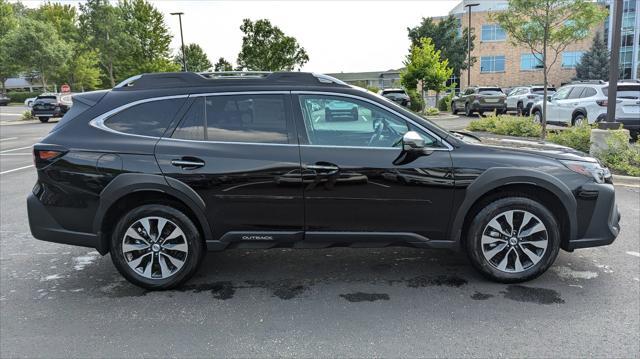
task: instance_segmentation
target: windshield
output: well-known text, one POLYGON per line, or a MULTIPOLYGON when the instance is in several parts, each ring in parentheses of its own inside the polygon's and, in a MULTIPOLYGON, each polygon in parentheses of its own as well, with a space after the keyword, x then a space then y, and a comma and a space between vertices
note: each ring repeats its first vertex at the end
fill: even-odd
POLYGON ((57 101, 57 98, 54 96, 41 96, 36 99, 36 102, 45 103, 53 103, 57 101))

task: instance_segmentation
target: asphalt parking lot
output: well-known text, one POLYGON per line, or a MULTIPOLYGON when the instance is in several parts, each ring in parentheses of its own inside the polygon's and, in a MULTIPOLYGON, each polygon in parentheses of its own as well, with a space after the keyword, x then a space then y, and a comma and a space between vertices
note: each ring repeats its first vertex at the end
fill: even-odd
POLYGON ((169 292, 146 292, 125 282, 112 265, 109 256, 101 257, 94 250, 37 241, 29 233, 25 200, 37 177, 31 165, 30 147, 55 124, 11 124, 4 107, 0 112, 0 357, 149 357, 154 356, 195 357, 259 357, 274 356, 297 357, 587 357, 639 357, 640 345, 640 188, 618 186, 617 201, 622 214, 622 233, 611 246, 560 253, 555 265, 542 277, 521 285, 503 285, 486 281, 471 268, 463 254, 406 248, 301 250, 279 249, 262 251, 236 250, 209 254, 197 276, 184 287, 169 292))

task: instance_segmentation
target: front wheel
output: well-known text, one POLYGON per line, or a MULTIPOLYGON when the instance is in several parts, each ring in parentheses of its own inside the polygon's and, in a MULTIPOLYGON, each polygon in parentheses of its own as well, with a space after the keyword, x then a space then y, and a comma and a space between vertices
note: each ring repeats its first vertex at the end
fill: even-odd
POLYGON ((541 124, 542 122, 542 113, 539 111, 537 110, 533 112, 533 118, 536 123, 541 124))
POLYGON ((456 115, 458 111, 455 104, 455 101, 451 103, 451 110, 452 114, 456 115))
POLYGON ((581 114, 577 114, 574 118, 572 122, 572 125, 578 127, 580 127, 586 124, 587 123, 586 118, 585 116, 581 114))
POLYGON ((39 121, 42 123, 47 123, 49 121, 49 117, 38 117, 39 121))
POLYGON ((472 116, 473 112, 470 107, 469 103, 466 103, 465 106, 465 115, 468 117, 472 116))
POLYGON ((204 252, 201 237, 193 222, 183 213, 177 209, 164 205, 154 204, 140 206, 126 213, 117 224, 111 239, 111 258, 118 271, 131 283, 149 290, 163 290, 175 287, 185 282, 195 273, 201 261, 204 252))
POLYGON ((522 197, 510 197, 498 200, 486 206, 474 218, 467 234, 466 245, 467 253, 472 265, 485 276, 492 280, 503 283, 516 283, 533 279, 544 273, 556 259, 560 245, 560 238, 557 221, 553 215, 545 206, 531 199, 522 197))

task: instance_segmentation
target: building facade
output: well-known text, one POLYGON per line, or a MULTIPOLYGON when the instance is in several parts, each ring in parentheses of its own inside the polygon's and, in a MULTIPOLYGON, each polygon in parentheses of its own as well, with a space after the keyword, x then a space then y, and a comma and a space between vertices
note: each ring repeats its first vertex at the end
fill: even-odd
MULTIPOLYGON (((621 29, 620 66, 620 79, 640 79, 640 69, 639 65, 640 51, 640 17, 638 13, 640 10, 640 0, 623 0, 623 11, 621 29)), ((609 49, 611 49, 612 39, 612 32, 610 30, 613 23, 613 6, 614 2, 610 0, 600 0, 599 2, 604 4, 610 7, 610 15, 608 19, 605 23, 605 36, 609 49)))
POLYGON ((328 75, 341 80, 349 84, 365 88, 376 88, 381 89, 388 88, 401 87, 400 82, 400 75, 401 69, 395 70, 380 71, 364 72, 352 72, 330 73, 328 75))
MULTIPOLYGON (((515 46, 510 43, 508 36, 502 28, 490 18, 492 13, 505 10, 508 6, 508 1, 479 1, 480 6, 472 7, 471 18, 471 27, 476 37, 474 41, 474 48, 471 55, 477 59, 471 68, 470 85, 489 86, 496 86, 505 88, 531 84, 543 84, 543 73, 541 63, 538 57, 534 56, 529 49, 523 46, 515 46)), ((600 26, 595 29, 583 40, 571 44, 559 54, 555 62, 551 66, 548 77, 549 85, 560 86, 571 81, 576 75, 575 66, 580 61, 582 54, 590 49, 594 37, 598 31, 602 34, 605 26, 600 26)), ((474 1, 464 0, 449 13, 458 18, 462 28, 468 27, 469 19, 468 9, 465 5, 474 1)), ((468 85, 467 80, 467 70, 462 70, 459 81, 460 87, 465 89, 468 85)))

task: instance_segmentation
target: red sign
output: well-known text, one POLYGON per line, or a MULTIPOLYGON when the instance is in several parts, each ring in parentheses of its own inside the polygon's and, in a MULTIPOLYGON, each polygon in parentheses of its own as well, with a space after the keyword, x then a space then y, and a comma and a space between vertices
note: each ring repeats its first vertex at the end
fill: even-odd
POLYGON ((60 86, 62 87, 60 88, 62 93, 67 93, 71 91, 71 89, 69 85, 68 84, 64 84, 60 86))

